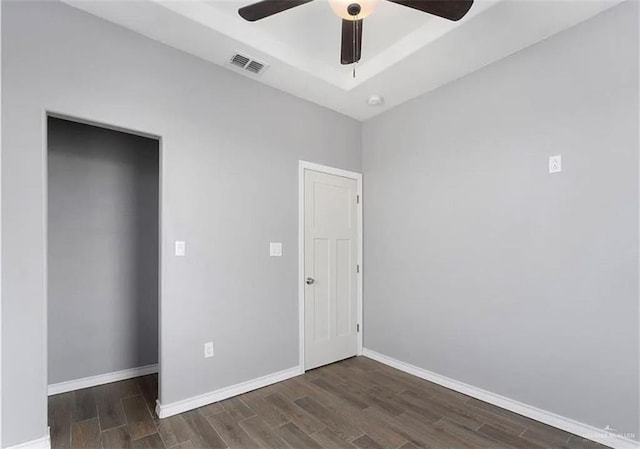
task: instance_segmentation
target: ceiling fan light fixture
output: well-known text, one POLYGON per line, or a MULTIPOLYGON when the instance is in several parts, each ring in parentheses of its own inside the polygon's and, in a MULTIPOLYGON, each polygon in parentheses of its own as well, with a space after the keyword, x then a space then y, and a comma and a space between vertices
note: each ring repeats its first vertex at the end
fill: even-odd
POLYGON ((357 20, 365 18, 372 13, 379 2, 379 0, 328 0, 329 4, 336 15, 341 18, 347 20, 357 20), (356 15, 351 15, 349 7, 354 4, 360 6, 360 12, 356 15))

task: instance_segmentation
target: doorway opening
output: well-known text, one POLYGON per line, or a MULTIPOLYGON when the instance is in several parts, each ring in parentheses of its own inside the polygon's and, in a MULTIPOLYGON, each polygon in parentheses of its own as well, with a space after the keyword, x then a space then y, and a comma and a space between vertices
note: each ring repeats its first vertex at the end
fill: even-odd
MULTIPOLYGON (((87 447, 95 443, 82 438, 100 438, 109 430, 119 428, 131 431, 126 425, 130 414, 138 421, 147 419, 152 423, 158 394, 160 265, 160 139, 53 115, 47 115, 47 327, 49 418, 52 447, 87 447)), ((144 435, 120 435, 133 441, 144 435)), ((142 431, 145 426, 135 426, 142 431)))
POLYGON ((312 163, 300 161, 299 170, 299 281, 300 365, 304 371, 362 354, 362 277, 363 273, 362 260, 362 174, 312 163))

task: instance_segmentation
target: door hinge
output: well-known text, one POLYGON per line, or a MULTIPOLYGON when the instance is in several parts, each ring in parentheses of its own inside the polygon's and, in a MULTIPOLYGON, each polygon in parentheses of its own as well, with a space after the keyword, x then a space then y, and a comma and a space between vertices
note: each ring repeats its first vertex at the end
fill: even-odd
POLYGON ((357 273, 360 273, 360 267, 358 263, 357 266, 357 273))
POLYGON ((357 331, 359 334, 360 330, 360 325, 358 322, 357 327, 357 331))
POLYGON ((358 205, 360 202, 360 195, 356 195, 357 203, 358 205))

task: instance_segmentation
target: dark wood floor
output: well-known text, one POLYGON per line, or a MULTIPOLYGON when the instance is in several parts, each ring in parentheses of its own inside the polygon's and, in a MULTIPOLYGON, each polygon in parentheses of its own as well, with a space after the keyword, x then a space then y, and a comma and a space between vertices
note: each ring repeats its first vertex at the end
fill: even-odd
POLYGON ((154 408, 157 389, 157 377, 148 376, 49 397, 49 419, 53 449, 76 448, 153 448, 202 449, 207 448, 348 449, 468 449, 472 448, 491 449, 582 449, 605 448, 594 443, 409 375, 363 357, 357 357, 311 371, 299 377, 195 410, 161 420, 155 417, 154 408))

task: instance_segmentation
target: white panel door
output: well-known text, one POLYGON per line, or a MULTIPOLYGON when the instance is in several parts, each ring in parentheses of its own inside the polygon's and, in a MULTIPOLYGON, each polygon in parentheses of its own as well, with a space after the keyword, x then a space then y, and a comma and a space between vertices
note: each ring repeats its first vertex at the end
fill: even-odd
POLYGON ((356 355, 358 347, 357 322, 357 257, 358 251, 357 180, 309 170, 305 170, 304 185, 305 205, 304 216, 305 328, 305 369, 311 369, 356 355))

